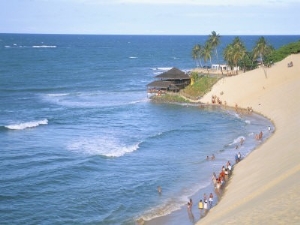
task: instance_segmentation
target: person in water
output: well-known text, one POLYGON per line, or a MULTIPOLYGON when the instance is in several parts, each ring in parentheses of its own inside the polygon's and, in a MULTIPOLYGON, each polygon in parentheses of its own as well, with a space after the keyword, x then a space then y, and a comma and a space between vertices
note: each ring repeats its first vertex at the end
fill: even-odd
POLYGON ((202 200, 201 198, 198 204, 198 207, 200 211, 202 211, 204 207, 202 200))
POLYGON ((158 193, 161 195, 162 191, 161 187, 159 185, 157 188, 158 193))
POLYGON ((214 194, 210 193, 208 203, 209 201, 209 205, 211 209, 213 205, 213 195, 214 194))
POLYGON ((215 155, 213 153, 211 159, 212 160, 216 159, 215 158, 215 155))

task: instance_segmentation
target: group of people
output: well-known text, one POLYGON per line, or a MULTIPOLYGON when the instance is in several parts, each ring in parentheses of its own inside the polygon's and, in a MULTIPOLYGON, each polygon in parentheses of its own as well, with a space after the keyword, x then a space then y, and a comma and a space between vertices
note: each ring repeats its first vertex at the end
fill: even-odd
POLYGON ((199 200, 198 207, 200 211, 205 210, 212 208, 213 204, 213 199, 214 197, 212 193, 211 192, 208 198, 207 197, 206 193, 204 193, 203 200, 202 202, 202 199, 199 200))
POLYGON ((217 176, 215 172, 213 172, 212 180, 215 188, 218 193, 219 191, 228 180, 232 170, 232 166, 229 160, 226 164, 226 166, 222 166, 222 168, 218 176, 217 176))
MULTIPOLYGON (((213 207, 213 203, 214 199, 213 193, 210 193, 208 197, 207 197, 206 193, 204 193, 203 200, 201 198, 198 203, 198 208, 200 211, 200 217, 205 216, 205 215, 208 211, 210 209, 213 207)), ((194 222, 194 216, 192 212, 193 202, 191 198, 187 204, 188 214, 191 220, 194 222)))
MULTIPOLYGON (((232 167, 230 162, 228 161, 226 165, 227 166, 223 166, 219 174, 219 176, 218 177, 214 171, 213 176, 212 178, 217 195, 219 190, 225 183, 228 180, 231 173, 232 167)), ((210 209, 213 207, 214 197, 213 193, 211 193, 207 196, 206 192, 205 194, 204 192, 203 198, 200 199, 198 203, 198 208, 200 211, 200 215, 201 217, 205 215, 208 211, 210 209)), ((192 211, 193 203, 191 197, 187 204, 188 214, 189 212, 190 217, 193 217, 192 211)))
MULTIPOLYGON (((213 174, 212 179, 217 195, 219 192, 219 191, 226 181, 228 181, 230 175, 232 170, 232 166, 229 160, 226 164, 226 166, 223 166, 219 174, 219 176, 217 176, 215 172, 213 174)), ((207 198, 206 192, 205 194, 204 192, 203 199, 200 199, 198 203, 198 208, 200 211, 200 213, 205 212, 213 207, 214 196, 211 192, 207 198)), ((191 212, 191 208, 192 210, 193 202, 191 198, 187 204, 187 207, 190 214, 191 212)), ((214 159, 215 159, 215 157, 213 153, 211 157, 207 156, 207 160, 214 159)))
POLYGON ((222 100, 221 102, 220 98, 215 95, 212 95, 212 99, 211 100, 212 104, 218 103, 216 104, 222 105, 222 100))
POLYGON ((235 109, 236 113, 244 114, 248 114, 249 115, 253 113, 253 108, 249 106, 248 107, 244 109, 245 108, 241 108, 237 105, 239 104, 235 104, 235 109))
POLYGON ((207 160, 214 160, 215 159, 215 155, 213 153, 211 157, 207 156, 206 159, 207 160))

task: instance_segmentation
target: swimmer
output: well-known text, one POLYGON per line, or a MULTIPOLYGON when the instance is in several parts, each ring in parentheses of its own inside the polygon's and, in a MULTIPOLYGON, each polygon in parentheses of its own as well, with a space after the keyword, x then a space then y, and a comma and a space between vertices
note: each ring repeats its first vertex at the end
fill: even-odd
POLYGON ((211 159, 212 160, 216 159, 215 158, 215 155, 213 153, 211 159))
POLYGON ((244 141, 244 139, 242 137, 240 141, 241 147, 243 145, 244 141))
POLYGON ((158 193, 161 195, 162 191, 161 187, 159 185, 157 188, 158 193))

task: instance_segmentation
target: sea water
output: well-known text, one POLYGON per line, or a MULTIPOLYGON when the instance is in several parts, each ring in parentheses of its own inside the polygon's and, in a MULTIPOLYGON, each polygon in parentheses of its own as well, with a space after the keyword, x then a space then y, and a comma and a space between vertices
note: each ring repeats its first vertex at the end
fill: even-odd
MULTIPOLYGON (((154 76, 173 67, 186 71, 196 67, 191 55, 191 49, 195 44, 204 42, 207 36, 125 36, 0 34, 0 206, 0 220, 2 224, 135 224, 137 220, 151 221, 162 216, 174 214, 185 206, 188 199, 211 185, 211 172, 218 172, 227 161, 234 162, 234 155, 239 151, 245 156, 261 143, 255 140, 255 134, 261 131, 268 137, 268 126, 273 126, 269 121, 259 115, 240 115, 229 110, 205 108, 190 104, 155 104, 147 98, 146 85, 154 80, 154 76), (207 161, 206 156, 216 155, 216 161, 207 161), (245 139, 244 145, 235 150, 241 138, 245 139), (163 190, 161 196, 156 192, 157 186, 161 186, 163 190)), ((276 47, 299 39, 299 36, 268 36, 267 39, 276 47)), ((259 36, 245 36, 240 38, 250 47, 254 45, 259 36)), ((221 39, 223 46, 233 40, 234 36, 226 36, 221 39)), ((181 219, 177 224, 192 224, 189 220, 181 219)))

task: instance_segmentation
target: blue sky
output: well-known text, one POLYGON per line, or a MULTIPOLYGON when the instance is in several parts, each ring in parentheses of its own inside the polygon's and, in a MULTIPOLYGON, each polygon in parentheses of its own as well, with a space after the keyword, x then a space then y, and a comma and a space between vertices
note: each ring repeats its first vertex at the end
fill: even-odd
POLYGON ((213 30, 222 35, 249 35, 254 34, 258 35, 277 34, 300 34, 300 0, 191 0, 0 0, 0 33, 35 33, 58 34, 157 34, 204 35, 210 34, 213 30))

